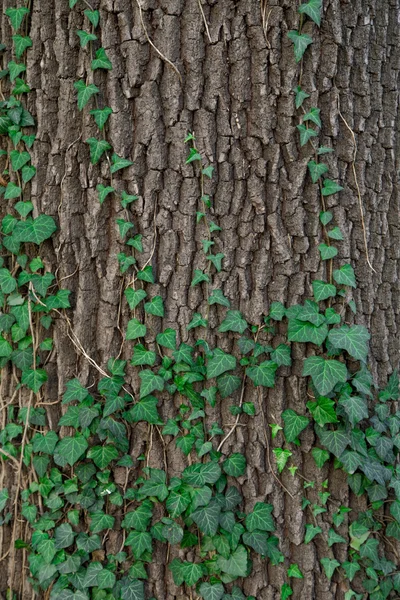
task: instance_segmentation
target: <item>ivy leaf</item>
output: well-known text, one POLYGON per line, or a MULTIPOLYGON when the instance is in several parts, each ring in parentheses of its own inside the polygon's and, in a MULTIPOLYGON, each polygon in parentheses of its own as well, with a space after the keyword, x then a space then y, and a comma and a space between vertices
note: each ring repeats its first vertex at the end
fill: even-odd
POLYGON ((247 515, 245 520, 246 528, 249 532, 256 530, 266 531, 271 532, 276 529, 273 518, 272 513, 273 509, 273 505, 262 502, 257 502, 254 507, 252 512, 247 515))
POLYGON ((303 124, 300 124, 296 126, 300 133, 300 145, 303 146, 313 137, 317 137, 318 136, 318 132, 313 129, 309 127, 307 127, 303 124))
POLYGON ((322 444, 333 454, 339 459, 350 442, 350 437, 345 431, 341 430, 324 430, 317 425, 316 426, 316 431, 320 439, 322 444))
POLYGON ((339 227, 335 227, 330 231, 328 233, 329 238, 336 240, 340 240, 339 241, 344 239, 344 237, 339 227))
POLYGON ((322 301, 330 297, 336 297, 337 290, 335 286, 331 284, 326 283, 320 280, 314 280, 312 283, 314 297, 317 302, 322 301))
POLYGON ((155 316, 164 317, 164 310, 163 301, 161 296, 154 296, 150 301, 150 302, 145 303, 144 308, 145 312, 146 312, 155 316))
POLYGON ((347 380, 347 367, 342 363, 335 360, 326 360, 318 356, 314 356, 307 358, 304 362, 303 371, 302 375, 305 376, 310 375, 317 391, 324 396, 331 392, 337 383, 340 382, 345 383, 347 380))
POLYGON ((34 219, 28 219, 25 221, 19 221, 14 228, 13 235, 15 241, 22 242, 30 242, 39 245, 48 238, 50 238, 57 228, 53 218, 43 214, 34 219))
POLYGON ((320 27, 321 21, 321 16, 322 0, 310 0, 305 4, 300 5, 298 12, 301 14, 306 14, 320 27))
POLYGON ((205 257, 212 262, 218 273, 222 270, 222 261, 225 256, 225 254, 221 253, 217 253, 216 255, 210 254, 205 257))
POLYGON ((146 326, 141 323, 138 319, 134 318, 129 321, 127 326, 126 337, 127 340, 133 340, 145 336, 147 330, 146 326))
POLYGON ((91 68, 93 71, 97 69, 113 70, 112 69, 112 64, 110 60, 108 58, 105 49, 101 47, 96 51, 95 58, 92 62, 91 64, 91 68))
POLYGON ((293 593, 293 591, 290 585, 286 583, 284 583, 281 587, 281 595, 280 600, 287 600, 293 593))
POLYGON ((265 532, 257 530, 252 531, 244 533, 242 537, 244 543, 254 549, 258 553, 263 556, 266 556, 268 551, 268 536, 265 532))
POLYGON ((330 547, 335 544, 338 543, 347 543, 346 539, 341 536, 335 532, 334 528, 330 528, 328 534, 328 546, 330 547))
POLYGON ((9 270, 5 268, 0 268, 0 286, 1 290, 4 294, 8 294, 13 292, 17 288, 17 283, 15 279, 9 270))
POLYGON ((89 112, 93 116, 96 123, 100 131, 103 129, 109 117, 113 112, 111 108, 107 106, 102 109, 94 109, 89 112))
POLYGON ((359 562, 350 562, 346 561, 341 564, 341 566, 344 570, 346 574, 346 577, 349 579, 350 583, 353 579, 356 573, 362 569, 358 563, 359 562))
POLYGON ((312 38, 307 34, 300 34, 295 30, 291 30, 287 35, 290 40, 294 43, 294 51, 296 62, 298 62, 301 60, 306 49, 312 42, 312 38))
POLYGON ((269 317, 273 320, 277 321, 281 321, 285 315, 285 309, 284 305, 280 302, 275 301, 271 304, 269 312, 269 317))
POLYGON ((24 19, 25 15, 29 14, 29 9, 25 7, 16 8, 12 7, 6 9, 5 14, 9 17, 12 27, 15 31, 19 29, 24 19))
POLYGON ((246 469, 246 459, 242 454, 238 453, 233 453, 222 463, 222 467, 226 474, 234 477, 238 477, 244 474, 246 469))
POLYGON ((307 544, 317 535, 322 532, 322 531, 321 527, 312 525, 313 524, 306 524, 305 527, 306 531, 305 534, 304 543, 307 544))
POLYGON ((42 385, 47 381, 48 377, 46 371, 42 369, 28 369, 25 371, 23 371, 21 380, 23 384, 27 385, 34 393, 38 393, 42 385))
POLYGON ((121 580, 121 600, 145 600, 144 587, 143 582, 137 579, 133 579, 130 577, 123 577, 121 580))
POLYGON ((338 253, 338 249, 333 246, 329 246, 325 243, 321 243, 318 247, 319 250, 321 255, 321 259, 324 260, 328 260, 334 258, 338 253))
POLYGON ((84 13, 85 15, 93 26, 95 28, 97 28, 98 24, 99 24, 100 14, 98 10, 85 10, 84 13))
POLYGON ((204 534, 214 536, 217 532, 219 524, 219 518, 221 511, 221 507, 219 503, 214 499, 209 502, 208 505, 201 507, 192 512, 190 516, 204 534))
POLYGON ((67 436, 60 440, 56 447, 55 452, 60 455, 64 457, 67 463, 72 466, 80 459, 88 448, 88 444, 85 438, 81 434, 77 433, 74 437, 67 436))
POLYGON ((97 533, 108 529, 112 529, 114 525, 115 518, 101 511, 97 511, 90 514, 90 529, 93 533, 97 533))
POLYGON ((15 171, 19 171, 25 164, 31 160, 31 155, 27 152, 18 152, 18 150, 12 150, 10 153, 11 165, 14 170, 15 171))
POLYGON ((78 109, 82 111, 92 96, 99 93, 99 89, 96 85, 92 84, 86 85, 82 79, 74 83, 74 87, 78 92, 78 109))
POLYGON ((116 582, 116 575, 107 569, 103 569, 97 573, 97 585, 100 591, 101 590, 109 589, 113 588, 116 582))
POLYGON ((86 388, 84 388, 78 379, 75 378, 67 382, 66 386, 66 390, 63 396, 62 405, 75 400, 82 402, 88 396, 88 392, 86 388))
POLYGON ((124 544, 130 546, 134 555, 136 560, 141 558, 141 557, 145 551, 152 552, 152 538, 150 533, 141 531, 131 531, 128 536, 124 544))
POLYGON ((208 299, 208 304, 211 305, 215 304, 219 304, 228 308, 230 307, 230 301, 225 297, 223 293, 220 289, 217 289, 212 291, 208 299))
POLYGON ((279 366, 286 365, 284 366, 289 366, 292 364, 290 347, 285 344, 280 344, 271 354, 272 360, 279 366))
POLYGON ((167 328, 161 333, 156 335, 156 339, 157 343, 164 347, 168 348, 172 350, 176 350, 177 343, 176 340, 177 333, 175 329, 167 328))
POLYGON ((142 365, 146 365, 153 366, 156 360, 156 353, 152 351, 147 350, 142 344, 138 344, 133 349, 134 353, 131 362, 132 365, 137 366, 142 365))
POLYGON ((208 359, 207 370, 207 380, 218 376, 227 371, 235 369, 236 365, 236 358, 218 348, 214 352, 212 357, 208 359))
POLYGON ((366 328, 360 325, 352 325, 354 326, 343 325, 342 327, 333 329, 329 332, 328 339, 334 347, 346 350, 352 357, 363 362, 365 362, 367 358, 369 349, 368 346, 368 342, 371 336, 366 328))
POLYGON ((145 421, 151 424, 163 424, 158 413, 157 408, 158 401, 155 397, 150 395, 145 397, 134 405, 129 414, 133 422, 145 421))
POLYGON ((329 170, 327 165, 323 163, 318 163, 313 160, 313 161, 308 162, 308 167, 311 177, 313 183, 317 183, 318 179, 325 173, 329 170))
POLYGON ((28 36, 15 35, 11 37, 13 38, 15 52, 17 59, 19 59, 25 51, 28 48, 32 46, 32 41, 30 37, 28 36))
POLYGON ((356 288, 356 283, 355 276, 353 268, 349 264, 345 264, 339 269, 333 271, 333 277, 338 284, 347 285, 356 288))
POLYGON ((297 414, 293 409, 287 409, 282 413, 282 417, 284 421, 284 432, 285 438, 288 443, 295 441, 300 433, 308 426, 309 422, 309 418, 297 414))
POLYGON ((305 100, 311 96, 305 92, 301 87, 302 86, 297 86, 294 90, 294 91, 296 95, 295 99, 295 103, 296 109, 300 108, 305 100))
POLYGON ((119 455, 117 448, 112 445, 108 444, 103 446, 94 446, 90 448, 87 454, 87 458, 92 459, 95 464, 99 469, 103 470, 109 465, 111 461, 117 459, 119 455))
POLYGON ((369 416, 368 407, 367 401, 363 398, 355 396, 351 396, 351 397, 341 400, 339 404, 343 407, 348 417, 350 422, 353 426, 369 416))
POLYGON ((315 107, 312 107, 309 112, 306 113, 303 117, 303 122, 311 121, 319 127, 321 127, 320 111, 321 110, 315 107))
POLYGON ((159 391, 163 391, 164 387, 164 379, 161 377, 155 374, 149 369, 145 369, 140 372, 139 376, 141 380, 140 391, 140 398, 147 396, 156 390, 159 391))
POLYGON ((186 492, 181 492, 171 491, 166 501, 166 507, 171 517, 175 518, 179 516, 186 510, 190 503, 190 495, 186 492))
POLYGON ((222 322, 218 330, 218 331, 223 332, 231 331, 240 333, 242 334, 247 329, 248 325, 247 321, 243 317, 240 311, 236 310, 228 310, 225 318, 222 322))
POLYGON ((125 513, 125 516, 121 524, 123 528, 128 529, 134 529, 138 531, 144 532, 147 530, 148 526, 151 521, 153 514, 153 504, 150 500, 145 500, 140 504, 136 510, 125 513))
POLYGON ((55 431, 50 431, 45 434, 37 434, 33 437, 32 442, 34 452, 42 452, 46 454, 53 454, 55 448, 59 440, 58 436, 55 431))
POLYGON ((204 600, 221 600, 224 594, 224 587, 221 583, 217 583, 213 584, 205 582, 200 585, 199 591, 204 600))
POLYGON ((331 559, 327 557, 320 559, 320 561, 324 569, 326 575, 329 580, 331 579, 335 570, 340 566, 340 562, 334 559, 331 559))
POLYGON ((287 571, 288 576, 300 579, 303 579, 304 577, 298 565, 296 564, 291 564, 287 571))
POLYGON ((80 40, 80 47, 85 48, 89 41, 93 41, 97 40, 97 36, 95 34, 87 32, 83 30, 77 30, 76 32, 80 40))
POLYGON ((288 460, 292 454, 289 450, 285 450, 281 448, 273 448, 273 453, 275 456, 279 473, 281 473, 286 465, 288 460))
POLYGON ((12 182, 8 182, 6 190, 4 196, 5 199, 12 199, 16 198, 20 196, 22 192, 22 189, 18 186, 12 182))
POLYGON ((133 310, 141 301, 147 297, 147 293, 142 289, 135 290, 131 288, 127 288, 124 293, 129 305, 130 309, 133 310))
POLYGON ((288 340, 293 341, 306 343, 307 342, 311 342, 319 346, 324 342, 328 334, 328 326, 324 323, 318 326, 317 326, 309 322, 298 319, 289 319, 288 332, 288 340))
POLYGON ((22 169, 22 179, 23 183, 26 183, 30 181, 36 174, 36 169, 34 166, 30 165, 25 165, 22 169))
POLYGON ((109 186, 105 186, 101 184, 98 184, 96 188, 96 189, 98 193, 98 198, 101 205, 109 194, 115 191, 114 187, 109 186))
POLYGON ((321 427, 328 423, 337 423, 338 421, 336 414, 336 406, 334 401, 324 396, 320 396, 315 403, 311 401, 307 402, 307 407, 310 411, 314 419, 321 427))
POLYGON ((247 575, 248 565, 248 557, 247 552, 244 546, 239 545, 233 554, 227 559, 222 556, 218 556, 217 560, 217 564, 218 568, 225 573, 233 577, 244 577, 247 575))
POLYGON ((333 215, 331 212, 327 211, 325 212, 320 212, 320 219, 321 223, 325 226, 333 219, 333 215))
POLYGON ((113 174, 118 171, 122 169, 130 166, 133 165, 133 162, 118 156, 118 155, 114 153, 111 158, 112 162, 110 169, 113 174))
POLYGON ((192 279, 191 286, 193 287, 204 281, 209 283, 210 279, 209 276, 201 270, 197 269, 195 269, 194 274, 193 281, 192 279))
POLYGON ((111 149, 111 145, 105 140, 99 140, 93 137, 86 139, 86 143, 90 146, 90 155, 92 164, 97 164, 103 155, 107 150, 111 149))
POLYGON ((336 193, 343 190, 344 188, 330 179, 325 179, 323 183, 323 186, 321 192, 323 196, 328 196, 336 193))
POLYGON ((74 541, 75 535, 70 524, 64 523, 55 529, 55 534, 54 538, 55 542, 55 547, 57 550, 66 548, 72 545, 74 541))
MULTIPOLYGON (((226 373, 220 376, 219 376, 217 380, 218 388, 217 388, 220 394, 223 399, 227 397, 232 395, 242 384, 242 380, 240 377, 233 375, 229 373, 226 373)), ((214 404, 215 406, 215 399, 214 404)))
POLYGON ((274 387, 275 383, 275 373, 278 367, 277 363, 273 361, 263 361, 260 365, 253 367, 249 367, 246 371, 247 376, 252 380, 255 386, 274 387))

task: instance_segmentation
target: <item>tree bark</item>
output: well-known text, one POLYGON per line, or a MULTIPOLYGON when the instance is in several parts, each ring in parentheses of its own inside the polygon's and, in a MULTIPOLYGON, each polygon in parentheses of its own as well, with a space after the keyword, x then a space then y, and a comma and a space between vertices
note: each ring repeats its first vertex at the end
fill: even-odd
MULTIPOLYGON (((183 141, 189 130, 195 133, 199 149, 215 169, 208 191, 213 200, 213 220, 222 227, 216 245, 226 256, 216 281, 236 309, 250 322, 257 325, 273 300, 295 305, 311 295, 311 280, 324 276, 318 250, 321 239, 319 194, 306 169, 312 154, 308 146, 300 148, 295 128, 301 115, 295 110, 293 90, 298 82, 299 70, 287 32, 298 25, 297 4, 289 0, 262 4, 257 0, 209 0, 201 3, 209 31, 208 37, 198 0, 141 0, 143 25, 138 3, 133 0, 101 0, 100 40, 114 66, 112 72, 95 72, 92 78, 101 91, 99 104, 113 107, 107 134, 116 154, 132 159, 134 165, 115 176, 115 187, 140 196, 132 209, 137 232, 143 234, 144 252, 140 260, 152 264, 157 282, 152 289, 165 300, 166 316, 162 321, 147 317, 155 335, 167 327, 177 327, 180 341, 194 340, 186 328, 194 313, 207 304, 200 287, 190 288, 194 268, 203 268, 201 248, 204 226, 195 224, 200 195, 199 180, 192 165, 185 165, 187 150, 183 141), (183 79, 149 44, 148 38, 176 68, 183 79)), ((336 150, 326 158, 332 176, 345 190, 326 200, 346 238, 339 245, 339 258, 351 262, 358 278, 356 323, 367 325, 372 333, 370 367, 381 384, 398 364, 400 347, 400 208, 398 188, 400 166, 399 73, 400 65, 399 0, 326 0, 320 30, 316 27, 303 64, 302 85, 311 95, 312 106, 321 108, 322 128, 319 142, 336 150), (367 264, 361 210, 365 223, 365 237, 374 273, 367 264)), ((122 293, 128 281, 120 275, 116 255, 123 250, 115 223, 121 206, 109 197, 101 207, 97 199, 96 184, 106 184, 106 170, 90 164, 86 140, 96 132, 88 110, 78 111, 73 82, 91 75, 89 54, 80 48, 76 30, 82 29, 83 9, 70 10, 65 0, 33 0, 30 30, 33 46, 28 53, 29 108, 38 121, 32 161, 38 172, 32 183, 32 199, 38 211, 54 216, 60 228, 52 242, 46 243, 46 258, 61 287, 71 290, 71 309, 68 313, 72 329, 88 356, 104 369, 109 356, 131 357, 131 345, 122 335, 130 315, 122 293)), ((223 448, 246 453, 248 470, 241 481, 247 509, 264 500, 273 504, 285 564, 272 568, 266 561, 255 559, 253 575, 244 582, 244 592, 261 600, 277 599, 289 564, 298 562, 305 579, 293 582, 294 597, 327 600, 344 597, 340 582, 322 577, 319 561, 325 550, 318 542, 300 546, 303 538, 302 486, 286 472, 281 478, 293 499, 279 486, 271 471, 275 468, 267 442, 273 446, 268 427, 287 407, 304 413, 307 389, 301 376, 303 349, 293 344, 293 367, 280 369, 276 388, 262 393, 263 419, 257 398, 249 398, 257 405, 257 418, 241 417, 241 423, 223 448)), ((55 350, 47 366, 49 375, 45 396, 48 403, 60 399, 67 381, 77 375, 86 387, 94 384, 100 376, 73 344, 65 320, 56 321, 55 350)), ((309 453, 315 438, 309 430, 292 459, 305 476, 320 483, 329 476, 332 497, 352 506, 356 501, 348 491, 344 473, 326 467, 318 472, 309 453)), ((166 564, 166 547, 159 547, 149 571, 148 596, 170 600, 188 597, 175 585, 166 564)), ((186 463, 173 441, 164 448, 156 434, 151 441, 150 466, 161 466, 165 457, 169 476, 177 475, 186 463)), ((148 426, 141 422, 131 427, 131 452, 134 459, 149 448, 148 426)), ((26 590, 27 570, 18 551, 14 585, 20 597, 32 597, 26 590)), ((220 419, 227 430, 233 419, 225 402, 210 415, 210 423, 220 419)), ((10 42, 11 30, 3 11, 14 2, 1 0, 2 42, 10 42)), ((109 552, 121 545, 119 531, 112 531, 107 542, 109 552)), ((50 425, 56 429, 61 406, 49 406, 50 425)), ((210 312, 211 328, 219 324, 223 310, 214 306, 210 312)), ((177 408, 162 402, 159 412, 166 420, 177 408)), ((10 533, 5 527, 1 555, 6 551, 10 533)), ((2 568, 0 592, 6 590, 7 571, 2 568)), ((14 485, 12 468, 7 465, 7 484, 14 485)), ((18 537, 24 538, 24 525, 18 524, 18 537)), ((137 375, 131 370, 132 385, 137 387, 137 375)), ((213 344, 219 337, 215 330, 210 335, 213 344)), ((346 560, 345 550, 338 552, 338 559, 346 560)))

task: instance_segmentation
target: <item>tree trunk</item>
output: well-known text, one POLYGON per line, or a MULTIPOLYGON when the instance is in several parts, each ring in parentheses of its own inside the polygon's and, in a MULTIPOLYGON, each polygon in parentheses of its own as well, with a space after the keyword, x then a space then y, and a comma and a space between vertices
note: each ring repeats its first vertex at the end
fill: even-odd
MULTIPOLYGON (((298 25, 297 3, 285 0, 272 4, 251 0, 189 0, 142 0, 141 4, 132 0, 94 0, 101 13, 101 27, 96 31, 114 69, 91 73, 89 52, 80 48, 76 30, 83 29, 83 2, 70 11, 67 0, 31 0, 30 33, 33 44, 27 55, 28 107, 37 120, 37 140, 32 149, 32 162, 38 170, 30 193, 36 209, 54 217, 59 229, 43 253, 60 286, 71 291, 70 329, 63 318, 56 319, 54 350, 46 367, 49 377, 45 392, 45 402, 60 400, 67 381, 76 376, 87 388, 95 384, 100 376, 92 361, 104 370, 109 357, 132 358, 132 344, 123 339, 130 313, 123 294, 130 276, 121 276, 116 255, 125 250, 114 221, 125 216, 120 204, 110 196, 100 206, 95 186, 108 185, 106 160, 102 167, 91 165, 86 140, 97 133, 88 108, 79 112, 73 83, 89 76, 100 89, 99 106, 112 106, 107 137, 117 155, 133 160, 133 166, 115 174, 114 187, 140 197, 132 206, 136 233, 142 233, 144 250, 138 265, 152 264, 156 282, 151 289, 165 301, 165 318, 146 317, 152 337, 169 326, 178 329, 178 340, 191 344, 196 338, 186 328, 194 312, 204 312, 207 299, 200 286, 190 287, 194 270, 206 267, 201 247, 205 227, 196 223, 196 211, 201 211, 199 177, 192 164, 185 164, 188 149, 183 142, 188 132, 194 132, 202 156, 216 168, 206 190, 212 199, 212 218, 222 229, 215 238, 217 251, 225 254, 222 270, 213 281, 251 324, 259 325, 273 300, 292 305, 312 296, 311 281, 324 278, 324 267, 317 248, 322 241, 319 190, 310 180, 306 165, 314 156, 309 146, 299 147, 296 129, 301 113, 295 109, 293 89, 298 85, 299 70, 287 32, 298 25)), ((343 185, 345 191, 325 199, 346 239, 339 243, 339 258, 352 263, 359 283, 354 295, 358 322, 371 330, 370 370, 381 384, 398 364, 400 347, 400 243, 398 178, 400 147, 399 125, 400 9, 399 0, 324 1, 321 29, 307 21, 305 31, 314 28, 313 41, 302 63, 302 87, 311 94, 311 105, 321 108, 322 127, 319 142, 336 150, 327 159, 331 178, 343 185), (368 266, 364 236, 373 270, 368 266)), ((285 563, 274 567, 264 560, 254 559, 253 574, 243 582, 243 592, 260 600, 278 598, 289 564, 298 563, 305 578, 293 580, 294 598, 342 599, 345 588, 335 576, 330 582, 322 575, 319 559, 327 554, 325 546, 315 540, 305 547, 301 481, 284 471, 279 486, 272 448, 269 423, 281 422, 281 411, 290 408, 304 414, 307 388, 301 373, 304 350, 293 344, 293 366, 280 368, 275 389, 263 391, 261 401, 265 418, 250 386, 243 399, 256 402, 256 418, 245 416, 222 449, 246 454, 248 470, 240 481, 247 510, 261 500, 272 503, 285 563)), ((188 463, 171 440, 164 447, 157 432, 144 423, 130 425, 130 451, 134 459, 148 451, 150 467, 167 466, 168 477, 177 476, 188 463)), ((355 507, 358 501, 349 492, 344 474, 332 466, 317 470, 311 456, 314 434, 308 429, 291 459, 305 477, 317 481, 316 490, 329 477, 332 500, 355 507)), ((188 591, 175 585, 166 564, 181 553, 160 544, 148 569, 147 597, 167 600, 188 598, 188 591)), ((0 589, 4 594, 14 569, 13 588, 19 598, 30 598, 26 558, 18 549, 0 573, 0 589)), ((234 421, 227 400, 210 411, 209 422, 219 421, 227 431, 234 421)), ((210 347, 223 337, 216 330, 226 310, 214 304, 210 310, 210 347)), ((118 552, 122 542, 121 531, 110 531, 106 544, 108 552, 118 552)), ((4 462, 3 485, 15 490, 15 474, 9 463, 4 462)), ((50 426, 56 430, 62 404, 48 406, 50 426)), ((176 414, 177 406, 162 401, 158 409, 164 420, 176 414)), ((12 33, 6 16, 1 16, 2 41, 9 46, 12 33)), ((12 532, 4 526, 2 556, 12 532)), ((17 538, 26 538, 25 524, 17 523, 17 538)), ((224 350, 235 352, 232 339, 223 338, 224 350)), ((137 371, 129 371, 134 391, 138 389, 137 371)), ((334 552, 340 560, 346 560, 346 548, 334 552)), ((1 14, 14 3, 1 0, 1 14)))

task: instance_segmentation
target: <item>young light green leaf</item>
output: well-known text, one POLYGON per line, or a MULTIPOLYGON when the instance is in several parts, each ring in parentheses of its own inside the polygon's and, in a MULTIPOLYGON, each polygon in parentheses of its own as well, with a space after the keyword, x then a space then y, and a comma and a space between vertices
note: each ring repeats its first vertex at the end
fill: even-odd
POLYGON ((321 127, 320 111, 321 110, 315 107, 312 107, 309 112, 306 113, 303 117, 303 122, 310 121, 311 121, 319 127, 321 127))
POLYGON ((300 108, 305 100, 311 96, 305 92, 300 86, 296 86, 298 87, 294 89, 296 95, 295 99, 295 103, 296 109, 300 108))
POLYGON ((325 243, 321 243, 318 247, 319 250, 321 255, 321 259, 324 260, 328 260, 334 258, 338 253, 338 252, 337 248, 333 246, 329 246, 325 243))
POLYGON ((112 174, 122 169, 130 166, 133 165, 133 162, 118 156, 116 153, 113 153, 111 160, 112 160, 112 164, 110 168, 112 174))
POLYGON ((100 14, 98 10, 85 10, 84 13, 85 15, 93 26, 95 29, 98 26, 100 18, 100 14))
POLYGON ((281 473, 286 465, 288 460, 292 454, 289 450, 285 450, 281 448, 273 448, 273 453, 275 456, 279 473, 281 473))
POLYGON ((98 198, 101 205, 109 194, 115 191, 114 187, 109 186, 105 186, 101 184, 98 184, 96 188, 96 189, 98 193, 98 198))
POLYGON ((321 563, 324 569, 326 575, 329 580, 331 579, 335 570, 340 566, 340 562, 339 562, 335 559, 330 559, 329 557, 325 557, 320 560, 321 563))
POLYGON ((14 44, 15 54, 18 60, 22 55, 26 49, 32 46, 32 39, 28 36, 16 35, 12 36, 12 37, 14 44))
POLYGON ((328 423, 337 423, 338 421, 336 414, 336 406, 334 401, 324 396, 319 396, 316 402, 311 401, 307 402, 307 407, 310 411, 314 419, 321 427, 328 423))
MULTIPOLYGON (((78 109, 82 111, 88 102, 93 95, 99 93, 99 89, 96 85, 92 84, 86 85, 82 79, 74 83, 74 87, 78 92, 78 109)), ((89 139, 94 139, 93 137, 89 139)))
POLYGON ((91 41, 93 41, 97 40, 97 36, 95 34, 82 30, 77 30, 76 32, 80 40, 80 47, 85 48, 87 44, 91 41))
POLYGON ((89 112, 93 116, 96 123, 100 131, 103 130, 104 126, 106 123, 109 117, 113 112, 111 108, 107 106, 102 109, 94 109, 89 112))
POLYGON ((107 150, 111 149, 111 145, 105 140, 99 140, 93 137, 87 139, 86 142, 90 148, 90 155, 92 164, 97 164, 103 155, 107 150))
POLYGON ((211 293, 208 299, 208 304, 211 305, 215 304, 219 304, 228 308, 230 308, 230 302, 224 295, 221 289, 216 289, 211 292, 211 293))
POLYGON ((142 324, 138 319, 134 318, 129 321, 127 326, 126 337, 127 340, 132 340, 140 338, 145 336, 147 330, 146 325, 142 324))
POLYGON ((112 69, 112 64, 108 57, 107 56, 105 49, 101 47, 96 51, 95 58, 92 62, 91 64, 91 68, 93 71, 97 69, 113 70, 112 69))
POLYGON ((28 8, 24 7, 17 8, 13 7, 6 8, 5 14, 9 17, 11 24, 12 28, 16 31, 20 28, 25 16, 30 12, 28 8))
POLYGON ((315 526, 311 524, 306 524, 305 527, 306 531, 304 541, 305 544, 308 544, 314 537, 320 533, 322 533, 322 529, 318 526, 315 526))

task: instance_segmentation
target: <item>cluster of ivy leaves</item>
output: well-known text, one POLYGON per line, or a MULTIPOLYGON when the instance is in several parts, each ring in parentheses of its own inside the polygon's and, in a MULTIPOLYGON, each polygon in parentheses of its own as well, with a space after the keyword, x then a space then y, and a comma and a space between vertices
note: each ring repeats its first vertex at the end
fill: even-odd
MULTIPOLYGON (((115 223, 128 249, 117 256, 121 275, 131 279, 124 296, 131 312, 125 339, 133 342, 131 361, 109 358, 106 375, 90 393, 77 378, 69 381, 61 403, 65 406, 56 431, 48 428, 45 409, 32 405, 17 409, 11 404, 7 410, 7 424, 0 434, 0 450, 5 461, 14 459, 35 472, 34 481, 21 494, 21 513, 33 532, 29 540, 16 540, 16 548, 27 549, 32 585, 38 595, 51 588, 51 600, 144 600, 147 570, 157 543, 175 546, 177 551, 168 565, 176 585, 194 586, 204 600, 246 600, 236 580, 251 575, 253 552, 277 565, 286 562, 274 530, 273 505, 258 501, 249 513, 244 512, 239 479, 246 474, 246 458, 240 453, 224 454, 220 451, 227 432, 217 423, 208 424, 207 408, 231 399, 230 413, 237 418, 256 415, 254 402, 242 402, 244 386, 274 388, 277 369, 291 366, 291 343, 306 343, 310 354, 304 361, 302 375, 308 378, 311 397, 300 414, 289 408, 271 426, 277 472, 287 468, 295 478, 298 468, 289 462, 292 444, 300 445, 302 433, 312 426, 320 443, 311 450, 317 468, 326 472, 329 464, 346 471, 352 492, 368 497, 368 509, 353 516, 350 507, 339 505, 329 513, 329 479, 325 480, 315 502, 307 495, 316 483, 304 479, 305 545, 318 538, 327 550, 320 566, 328 580, 337 574, 349 584, 344 598, 361 600, 363 588, 372 600, 383 600, 400 592, 400 579, 394 559, 385 552, 385 538, 400 540, 400 468, 396 465, 400 447, 399 379, 395 371, 384 390, 377 392, 367 364, 370 334, 364 326, 344 323, 345 307, 356 313, 351 291, 357 285, 351 264, 329 269, 331 278, 312 282, 313 298, 291 308, 273 301, 262 325, 252 326, 213 283, 213 274, 221 271, 225 254, 218 252, 220 227, 209 218, 212 200, 205 190, 207 179, 212 177, 212 166, 205 166, 193 133, 185 140, 190 146, 187 162, 199 175, 201 204, 196 221, 204 230, 202 266, 194 269, 192 286, 203 286, 207 305, 203 313, 195 313, 187 328, 196 332, 196 345, 178 343, 176 329, 169 328, 156 335, 156 343, 148 343, 148 325, 165 314, 162 296, 151 296, 145 284, 155 282, 151 265, 137 266, 144 246, 128 211, 138 196, 116 191, 113 175, 133 163, 117 155, 105 135, 112 108, 97 106, 96 71, 113 69, 106 52, 98 43, 99 10, 84 9, 87 28, 77 31, 80 46, 88 50, 91 77, 74 82, 79 110, 89 110, 99 131, 86 140, 92 165, 106 159, 109 165, 109 180, 97 185, 99 203, 116 196, 123 211, 115 223), (170 478, 166 470, 149 468, 143 455, 133 458, 129 440, 130 423, 145 422, 171 440, 191 462, 179 476, 170 478), (216 304, 227 310, 218 330, 236 340, 233 353, 207 345, 208 313, 216 304), (109 529, 119 529, 124 543, 117 554, 105 554, 104 536, 109 529), (160 401, 169 396, 182 399, 175 416, 164 422, 159 413, 160 401), (287 343, 274 344, 275 326, 287 323, 287 343), (129 373, 137 367, 140 383, 136 394, 132 394, 129 373), (348 548, 347 561, 339 562, 334 552, 340 543, 348 548), (126 469, 126 486, 114 481, 115 468, 126 469), (175 556, 189 548, 191 561, 175 556), (25 439, 26 426, 37 431, 25 439), (333 521, 327 532, 325 524, 330 513, 333 521), (60 436, 60 427, 68 427, 68 434, 60 436), (132 482, 132 472, 141 474, 132 482)), ((26 66, 17 62, 32 45, 30 37, 18 33, 29 11, 24 7, 6 9, 13 31, 13 59, 0 74, 10 80, 10 97, 0 103, 0 134, 10 138, 14 150, 7 152, 1 194, 15 205, 1 223, 2 243, 7 254, 0 267, 0 288, 2 296, 0 359, 3 369, 11 362, 20 374, 21 383, 38 395, 48 376, 41 366, 52 347, 51 337, 36 337, 31 325, 39 323, 41 333, 51 328, 51 311, 69 307, 67 290, 54 291, 54 276, 47 271, 40 257, 27 257, 25 243, 39 246, 57 230, 54 220, 47 215, 30 216, 34 206, 27 198, 29 182, 36 173, 29 151, 36 137, 23 131, 35 123, 21 99, 30 90, 23 78, 26 66)), ((326 241, 319 246, 321 260, 332 262, 339 252, 332 242, 344 239, 339 227, 328 227, 334 216, 325 209, 324 199, 343 188, 327 177, 328 166, 318 158, 333 149, 314 145, 322 124, 318 107, 302 107, 309 96, 299 85, 295 90, 295 105, 304 111, 298 128, 301 147, 311 143, 316 157, 307 164, 311 180, 319 185, 323 210, 320 217, 326 241)), ((289 33, 298 63, 313 39, 301 31, 305 16, 320 25, 322 0, 310 0, 299 7, 300 29, 289 33)), ((293 594, 292 580, 304 578, 298 564, 290 564, 279 595, 285 600, 293 594)), ((0 490, 1 524, 12 520, 9 490, 0 490)))

